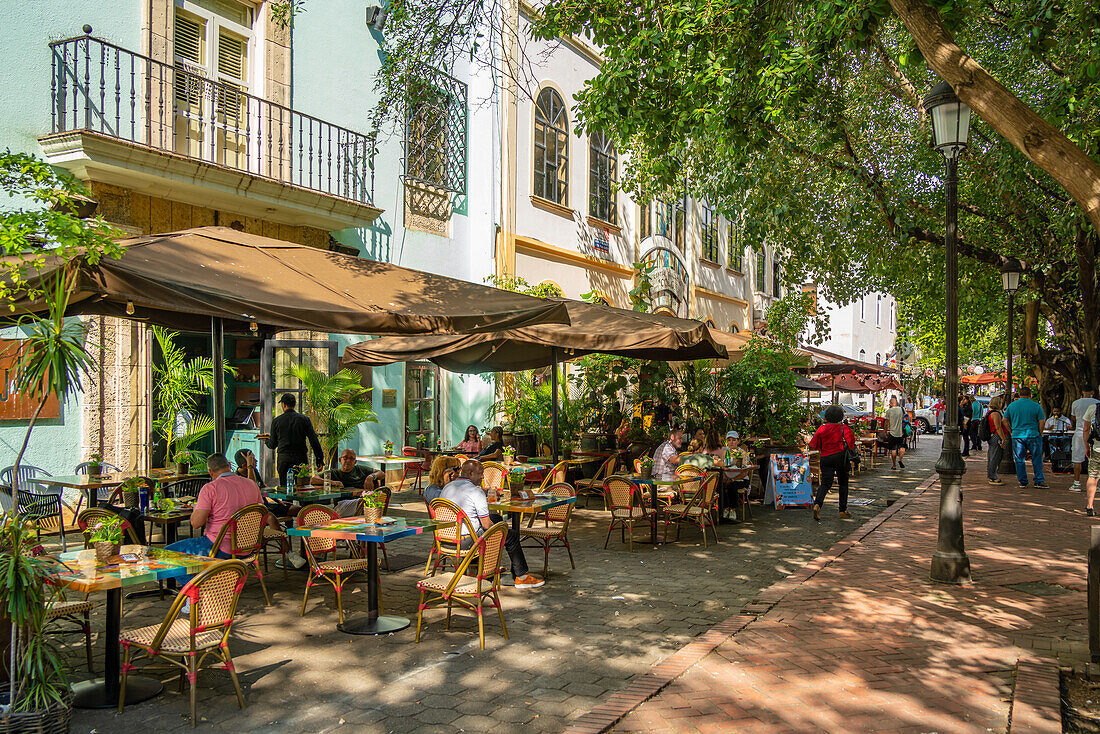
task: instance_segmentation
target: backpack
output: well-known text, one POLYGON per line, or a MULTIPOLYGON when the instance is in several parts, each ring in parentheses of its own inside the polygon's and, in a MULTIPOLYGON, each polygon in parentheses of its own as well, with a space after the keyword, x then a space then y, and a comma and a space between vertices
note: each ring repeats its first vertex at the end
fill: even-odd
POLYGON ((981 420, 979 425, 978 432, 979 439, 984 442, 989 442, 992 434, 991 431, 990 420, 992 415, 992 411, 981 420))

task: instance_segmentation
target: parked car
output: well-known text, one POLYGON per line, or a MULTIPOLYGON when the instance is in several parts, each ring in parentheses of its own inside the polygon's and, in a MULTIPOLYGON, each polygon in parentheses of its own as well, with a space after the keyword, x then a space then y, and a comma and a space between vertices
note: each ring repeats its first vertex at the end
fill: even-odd
POLYGON ((939 416, 935 410, 931 408, 921 408, 914 411, 914 418, 917 430, 924 434, 939 433, 942 427, 939 416))

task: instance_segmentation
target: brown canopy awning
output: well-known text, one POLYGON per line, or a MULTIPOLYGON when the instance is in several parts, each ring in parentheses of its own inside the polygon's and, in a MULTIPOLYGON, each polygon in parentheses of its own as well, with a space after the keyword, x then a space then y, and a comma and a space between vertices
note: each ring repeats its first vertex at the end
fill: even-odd
POLYGON ((888 367, 850 358, 813 347, 804 347, 814 361, 814 365, 809 368, 809 373, 816 375, 865 374, 880 374, 891 371, 888 367))
MULTIPOLYGON (((264 332, 301 329, 332 333, 391 334, 471 333, 529 326, 547 322, 568 324, 566 305, 469 282, 220 227, 205 227, 120 241, 125 250, 121 259, 104 258, 94 265, 78 257, 76 286, 69 313, 115 316, 156 323, 178 329, 209 330, 212 317, 222 317, 227 331, 247 332, 253 322, 264 332), (127 314, 127 303, 133 304, 133 314, 127 314)), ((42 303, 18 302, 16 314, 42 310, 42 303)))
POLYGON ((343 364, 382 365, 396 362, 428 359, 450 371, 472 373, 532 369, 592 353, 602 353, 644 359, 667 361, 726 357, 725 349, 716 342, 707 326, 701 322, 654 314, 644 313, 566 299, 550 299, 564 305, 568 310, 570 325, 547 324, 460 336, 387 337, 371 340, 346 347, 343 364))

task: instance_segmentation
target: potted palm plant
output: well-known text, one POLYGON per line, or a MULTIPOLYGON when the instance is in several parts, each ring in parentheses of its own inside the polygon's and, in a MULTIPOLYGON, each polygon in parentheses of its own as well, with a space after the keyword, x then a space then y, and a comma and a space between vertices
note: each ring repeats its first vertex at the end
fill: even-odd
POLYGON ((49 639, 45 611, 47 604, 59 592, 45 581, 52 570, 53 563, 41 556, 35 533, 29 524, 11 513, 0 517, 0 576, 5 580, 0 586, 0 613, 9 628, 9 644, 6 662, 9 683, 0 687, 0 732, 68 732, 70 727, 71 701, 66 670, 59 654, 49 639))
MULTIPOLYGON (((299 380, 304 387, 303 400, 303 411, 311 420, 318 434, 324 455, 322 459, 325 468, 333 467, 340 443, 352 436, 361 424, 369 422, 378 422, 372 407, 371 388, 365 388, 360 384, 361 376, 352 370, 344 369, 330 376, 309 365, 303 364, 292 364, 285 374, 299 380)), ((393 441, 385 441, 384 447, 387 456, 393 454, 393 441)))
POLYGON ((95 453, 90 456, 88 464, 88 477, 100 477, 102 470, 102 455, 98 453, 95 453))

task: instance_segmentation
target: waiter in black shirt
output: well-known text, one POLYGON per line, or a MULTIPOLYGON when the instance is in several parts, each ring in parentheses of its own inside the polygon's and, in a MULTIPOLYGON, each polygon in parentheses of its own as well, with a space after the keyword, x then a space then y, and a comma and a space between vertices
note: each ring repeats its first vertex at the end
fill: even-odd
POLYGON ((318 468, 323 465, 323 451, 318 437, 310 419, 296 411, 296 399, 293 394, 285 393, 279 400, 284 413, 272 420, 270 435, 257 437, 265 440, 265 445, 270 449, 277 449, 277 467, 280 485, 285 485, 288 470, 297 465, 306 463, 308 458, 307 441, 312 448, 318 468))

